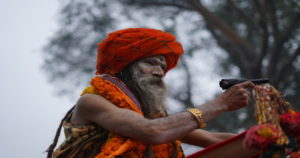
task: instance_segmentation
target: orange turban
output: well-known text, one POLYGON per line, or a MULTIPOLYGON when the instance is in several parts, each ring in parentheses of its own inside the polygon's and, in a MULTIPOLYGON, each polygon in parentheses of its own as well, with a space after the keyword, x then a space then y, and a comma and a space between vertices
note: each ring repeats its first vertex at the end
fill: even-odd
POLYGON ((135 61, 140 59, 158 55, 162 55, 166 58, 167 66, 166 72, 171 69, 175 67, 178 61, 179 57, 183 52, 183 48, 179 42, 175 41, 176 37, 166 32, 158 30, 146 28, 130 28, 117 31, 110 33, 104 41, 100 43, 98 49, 97 64, 96 66, 97 70, 96 74, 100 74, 105 73, 114 75, 119 72, 125 67, 129 64, 135 61))

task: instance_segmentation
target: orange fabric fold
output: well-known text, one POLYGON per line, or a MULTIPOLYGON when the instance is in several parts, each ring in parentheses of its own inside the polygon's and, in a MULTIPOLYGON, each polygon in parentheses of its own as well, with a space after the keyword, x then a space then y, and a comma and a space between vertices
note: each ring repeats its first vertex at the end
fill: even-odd
MULTIPOLYGON (((142 158, 144 153, 147 148, 147 146, 143 144, 139 141, 110 132, 108 138, 105 143, 101 148, 99 154, 94 157, 97 158, 113 158, 117 156, 121 156, 127 158, 142 158)), ((144 115, 140 110, 134 103, 119 87, 112 83, 100 77, 96 77, 91 80, 91 85, 84 90, 82 95, 86 93, 98 94, 110 101, 118 107, 128 109, 136 112, 141 115, 144 115)), ((174 152, 177 152, 177 158, 182 158, 183 154, 180 145, 180 141, 176 141, 176 146, 174 147, 172 143, 168 143, 159 145, 155 145, 151 146, 153 153, 155 158, 168 158, 172 156, 174 152)))

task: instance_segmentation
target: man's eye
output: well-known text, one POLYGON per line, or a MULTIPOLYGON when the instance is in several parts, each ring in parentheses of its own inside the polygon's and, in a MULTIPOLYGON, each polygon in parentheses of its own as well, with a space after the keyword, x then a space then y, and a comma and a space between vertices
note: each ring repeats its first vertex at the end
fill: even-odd
POLYGON ((155 65, 156 64, 152 61, 146 61, 147 64, 151 65, 155 65))
POLYGON ((166 71, 167 67, 166 65, 162 65, 161 67, 164 71, 165 69, 166 71))

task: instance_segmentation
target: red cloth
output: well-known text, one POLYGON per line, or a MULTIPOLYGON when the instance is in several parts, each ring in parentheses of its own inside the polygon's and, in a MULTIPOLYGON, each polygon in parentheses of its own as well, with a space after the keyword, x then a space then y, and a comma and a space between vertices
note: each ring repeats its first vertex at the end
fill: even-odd
POLYGON ((290 111, 286 113, 281 115, 280 118, 280 122, 283 129, 290 135, 294 137, 299 137, 300 135, 300 112, 292 111, 290 111))
POLYGON ((245 147, 255 149, 264 150, 268 148, 271 144, 276 142, 276 141, 279 137, 280 133, 279 130, 272 125, 273 124, 262 124, 255 126, 251 127, 247 132, 245 137, 243 141, 245 147), (262 134, 258 133, 260 132, 264 134, 262 134))
MULTIPOLYGON (((238 139, 242 139, 244 138, 247 131, 244 132, 240 134, 225 140, 216 144, 214 144, 210 146, 209 146, 202 150, 188 156, 185 158, 199 158, 204 157, 211 152, 213 152, 221 148, 225 148, 228 145, 235 142, 236 141, 240 140, 238 139)), ((258 153, 248 158, 257 158, 259 157, 258 153)), ((226 153, 223 153, 225 154, 219 156, 219 157, 223 157, 225 156, 226 158, 226 153)), ((239 145, 242 146, 242 144, 239 145)))
POLYGON ((180 43, 176 42, 176 37, 169 33, 158 30, 146 28, 130 28, 117 31, 110 33, 104 41, 99 44, 98 51, 97 64, 96 66, 97 70, 96 74, 100 74, 105 73, 114 75, 119 72, 125 67, 129 64, 135 61, 140 59, 158 55, 162 55, 165 56, 167 64, 167 68, 165 71, 165 73, 176 66, 180 55, 183 53, 183 49, 180 43))

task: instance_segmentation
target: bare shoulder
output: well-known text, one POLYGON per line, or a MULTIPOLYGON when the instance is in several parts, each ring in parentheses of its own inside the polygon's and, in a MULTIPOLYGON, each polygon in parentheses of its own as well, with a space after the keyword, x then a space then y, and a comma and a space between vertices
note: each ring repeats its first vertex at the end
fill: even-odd
POLYGON ((106 113, 114 108, 118 108, 112 104, 112 103, 108 101, 103 97, 98 95, 92 94, 86 94, 82 96, 81 96, 77 102, 74 109, 73 114, 71 121, 72 122, 78 124, 84 124, 92 122, 95 122, 90 118, 92 118, 97 115, 102 115, 100 114, 106 113))
POLYGON ((86 111, 86 110, 88 111, 93 110, 91 111, 103 108, 103 106, 105 106, 106 99, 99 95, 91 94, 86 94, 82 96, 81 96, 76 104, 77 109, 83 110, 86 111))

